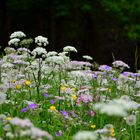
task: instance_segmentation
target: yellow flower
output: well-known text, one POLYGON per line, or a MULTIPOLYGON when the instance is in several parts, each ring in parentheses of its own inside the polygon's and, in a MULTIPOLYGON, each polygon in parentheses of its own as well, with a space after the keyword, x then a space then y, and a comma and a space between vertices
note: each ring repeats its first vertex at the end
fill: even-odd
POLYGON ((76 91, 76 88, 72 87, 74 88, 71 88, 72 91, 76 91))
POLYGON ((25 85, 30 86, 31 82, 28 80, 26 80, 25 83, 25 85))
POLYGON ((56 110, 56 107, 54 106, 50 106, 50 110, 52 111, 56 110))
POLYGON ((109 129, 111 134, 110 134, 112 137, 116 135, 115 134, 114 128, 111 128, 109 129))
POLYGON ((22 86, 21 84, 17 84, 16 87, 17 90, 19 90, 23 87, 22 86))
POLYGON ((74 101, 75 99, 76 101, 77 97, 76 95, 72 95, 71 97, 74 101))
POLYGON ((93 124, 92 126, 91 124, 91 128, 93 128, 93 129, 97 126, 93 124))
POLYGON ((61 85, 60 90, 65 91, 67 87, 66 86, 62 86, 61 85))
POLYGON ((7 117, 6 120, 9 121, 13 118, 10 117, 7 117))

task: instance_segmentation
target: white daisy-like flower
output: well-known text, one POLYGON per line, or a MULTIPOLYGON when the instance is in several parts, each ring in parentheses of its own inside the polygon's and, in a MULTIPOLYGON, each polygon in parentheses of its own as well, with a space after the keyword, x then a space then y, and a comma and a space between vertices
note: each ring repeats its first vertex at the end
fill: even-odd
POLYGON ((129 68, 131 67, 127 66, 129 65, 120 60, 116 60, 118 61, 115 61, 112 63, 114 67, 123 67, 126 68, 124 67, 129 68))
POLYGON ((37 47, 30 53, 35 56, 40 55, 38 56, 42 55, 45 55, 46 57, 47 53, 47 52, 45 48, 39 47, 37 47))
POLYGON ((22 38, 27 36, 21 31, 17 31, 15 32, 10 35, 10 39, 17 38, 22 38))
POLYGON ((63 48, 63 51, 66 52, 77 52, 77 49, 75 47, 71 46, 67 46, 63 48))
POLYGON ((20 39, 16 38, 11 39, 8 43, 9 46, 12 45, 18 46, 18 44, 20 41, 20 39))
POLYGON ((38 36, 36 37, 35 38, 35 43, 39 46, 45 46, 49 44, 48 39, 48 38, 42 36, 38 36))
POLYGON ((85 59, 88 60, 93 60, 93 58, 92 57, 88 55, 81 56, 85 59))

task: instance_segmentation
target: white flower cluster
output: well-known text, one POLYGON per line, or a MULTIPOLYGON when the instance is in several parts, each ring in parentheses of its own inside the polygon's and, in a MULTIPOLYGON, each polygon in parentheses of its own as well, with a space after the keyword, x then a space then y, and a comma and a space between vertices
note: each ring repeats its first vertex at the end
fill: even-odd
POLYGON ((97 135, 94 134, 96 133, 89 131, 80 131, 73 136, 73 140, 97 140, 97 135))
POLYGON ((41 47, 37 47, 30 53, 35 56, 40 55, 38 56, 42 55, 42 57, 46 57, 47 53, 46 49, 41 47))
POLYGON ((27 36, 21 31, 17 31, 15 32, 10 35, 10 39, 17 38, 22 38, 27 36))
POLYGON ((35 43, 39 46, 45 46, 49 44, 48 39, 48 38, 42 36, 38 36, 36 37, 35 38, 35 43))
POLYGON ((127 64, 122 61, 118 60, 116 61, 115 61, 112 63, 114 67, 119 67, 130 68, 127 64))
POLYGON ((75 47, 71 46, 67 46, 63 48, 63 51, 66 52, 77 52, 77 49, 75 47))
POLYGON ((6 94, 0 92, 0 104, 4 103, 6 99, 6 94))
POLYGON ((85 55, 82 57, 87 60, 93 60, 93 58, 91 56, 85 55))
POLYGON ((106 114, 110 116, 120 116, 124 117, 122 116, 127 116, 127 112, 131 110, 136 110, 139 106, 140 108, 140 104, 137 103, 131 100, 132 99, 126 100, 123 96, 119 99, 115 99, 111 101, 110 101, 107 103, 102 102, 98 103, 95 104, 93 108, 96 110, 100 110, 98 111, 102 114, 106 114))
POLYGON ((10 39, 11 39, 8 43, 9 46, 12 45, 18 46, 18 42, 19 43, 21 38, 26 37, 26 35, 21 31, 17 31, 15 32, 10 35, 10 39))
POLYGON ((24 128, 29 128, 33 126, 33 125, 29 119, 25 119, 23 120, 17 117, 16 117, 12 119, 11 118, 10 122, 13 126, 14 125, 24 128))
POLYGON ((55 55, 59 54, 55 51, 51 51, 47 53, 47 57, 57 56, 55 55))
POLYGON ((46 59, 47 60, 45 61, 50 63, 51 61, 51 63, 62 64, 64 63, 64 58, 61 56, 51 56, 53 57, 49 57, 46 59))
POLYGON ((37 139, 35 140, 42 139, 45 137, 49 139, 50 140, 52 140, 53 139, 51 135, 46 131, 44 131, 34 126, 30 120, 28 119, 21 119, 17 117, 14 117, 16 118, 12 118, 9 122, 11 122, 9 123, 15 126, 17 126, 18 130, 15 131, 15 134, 14 134, 10 132, 11 131, 7 132, 6 136, 8 137, 12 137, 11 138, 15 135, 16 135, 16 131, 20 137, 25 136, 30 136, 32 140, 33 139, 37 139))
POLYGON ((20 41, 20 39, 16 38, 11 39, 8 43, 9 46, 12 45, 18 46, 18 44, 20 41))

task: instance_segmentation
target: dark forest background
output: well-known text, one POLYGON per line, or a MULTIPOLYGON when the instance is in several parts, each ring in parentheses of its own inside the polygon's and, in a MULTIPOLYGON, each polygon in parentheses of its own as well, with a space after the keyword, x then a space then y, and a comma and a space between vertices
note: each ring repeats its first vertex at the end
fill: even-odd
POLYGON ((47 50, 51 50, 62 51, 62 48, 67 45, 75 46, 79 51, 78 55, 73 53, 73 59, 80 59, 82 55, 90 55, 95 59, 93 60, 101 64, 111 64, 113 60, 112 53, 116 59, 122 60, 127 63, 132 67, 132 70, 136 69, 136 65, 140 69, 140 58, 137 59, 136 56, 140 55, 140 0, 0 0, 0 46, 5 47, 9 39, 10 34, 15 31, 22 31, 29 37, 35 37, 41 35, 48 37, 49 41, 49 46, 47 46, 47 50))

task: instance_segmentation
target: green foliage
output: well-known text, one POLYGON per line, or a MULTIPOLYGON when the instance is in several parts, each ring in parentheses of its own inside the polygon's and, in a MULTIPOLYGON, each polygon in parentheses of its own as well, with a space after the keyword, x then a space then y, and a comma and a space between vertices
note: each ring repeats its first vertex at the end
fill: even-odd
POLYGON ((115 21, 119 29, 121 26, 121 32, 126 35, 131 39, 137 41, 140 37, 140 25, 138 24, 140 21, 139 15, 140 11, 140 1, 138 0, 119 0, 115 1, 111 0, 102 0, 101 3, 103 7, 107 13, 111 18, 111 19, 115 21))

